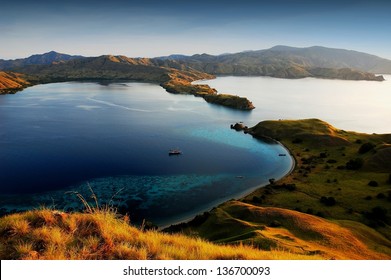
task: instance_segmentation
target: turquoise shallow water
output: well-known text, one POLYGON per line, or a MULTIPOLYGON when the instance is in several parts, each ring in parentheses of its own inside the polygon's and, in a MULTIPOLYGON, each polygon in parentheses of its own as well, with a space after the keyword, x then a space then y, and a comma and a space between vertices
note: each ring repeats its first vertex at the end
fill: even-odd
POLYGON ((109 204, 130 215, 131 219, 136 223, 146 219, 159 225, 163 225, 190 217, 230 198, 238 197, 267 182, 269 178, 278 178, 290 170, 292 159, 288 157, 278 157, 279 153, 288 153, 283 147, 264 143, 229 128, 231 124, 248 116, 249 112, 240 112, 205 103, 202 99, 191 96, 169 94, 156 85, 135 83, 103 85, 91 83, 61 83, 33 87, 15 95, 0 96, 0 159, 0 191, 1 212, 5 213, 34 208, 44 205, 68 211, 81 210, 82 205, 74 193, 79 192, 92 203, 90 186, 98 198, 100 205, 109 204), (168 150, 179 147, 183 153, 179 156, 168 156, 168 150))

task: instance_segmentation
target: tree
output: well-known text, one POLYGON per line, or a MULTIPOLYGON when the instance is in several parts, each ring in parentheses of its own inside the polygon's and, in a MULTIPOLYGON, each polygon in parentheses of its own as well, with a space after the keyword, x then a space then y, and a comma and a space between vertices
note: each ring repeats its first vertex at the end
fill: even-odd
POLYGON ((327 206, 332 206, 336 204, 336 201, 334 197, 328 197, 322 196, 320 200, 320 202, 327 206))
POLYGON ((373 180, 371 180, 368 184, 369 186, 376 187, 378 186, 378 182, 373 180))
POLYGON ((366 153, 375 148, 375 145, 372 143, 367 142, 367 143, 362 144, 361 147, 360 147, 358 152, 360 153, 358 154, 362 154, 366 153))
POLYGON ((363 160, 360 158, 357 158, 349 160, 346 164, 346 169, 351 170, 359 170, 363 165, 363 160))

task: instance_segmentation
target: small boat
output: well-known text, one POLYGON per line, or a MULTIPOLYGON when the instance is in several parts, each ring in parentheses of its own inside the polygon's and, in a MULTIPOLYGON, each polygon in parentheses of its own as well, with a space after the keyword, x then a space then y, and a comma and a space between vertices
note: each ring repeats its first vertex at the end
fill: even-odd
POLYGON ((181 155, 182 153, 182 151, 178 149, 171 149, 169 152, 170 157, 172 155, 181 155))
POLYGON ((286 156, 286 154, 282 153, 280 153, 279 156, 286 156))

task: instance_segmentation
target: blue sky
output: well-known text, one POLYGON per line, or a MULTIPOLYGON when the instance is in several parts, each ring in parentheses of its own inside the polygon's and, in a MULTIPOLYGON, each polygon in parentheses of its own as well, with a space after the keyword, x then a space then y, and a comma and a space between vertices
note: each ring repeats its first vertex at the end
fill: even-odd
POLYGON ((391 1, 333 1, 310 1, 306 0, 290 1, 285 0, 253 1, 246 0, 236 1, 198 1, 108 0, 104 2, 90 0, 46 1, 25 1, 15 0, 1 6, 0 15, 0 58, 7 59, 24 57, 53 50, 64 53, 91 56, 106 54, 121 54, 133 57, 152 57, 173 54, 189 54, 202 53, 217 54, 269 48, 275 45, 286 45, 298 47, 305 47, 317 45, 361 51, 391 59, 391 38, 390 34, 391 20, 391 1))

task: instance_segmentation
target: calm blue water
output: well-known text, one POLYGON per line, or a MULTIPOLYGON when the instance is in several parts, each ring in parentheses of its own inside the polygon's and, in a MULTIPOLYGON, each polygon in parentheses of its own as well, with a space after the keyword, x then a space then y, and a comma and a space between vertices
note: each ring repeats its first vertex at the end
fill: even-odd
POLYGON ((290 157, 279 157, 278 153, 287 153, 281 146, 266 144, 246 135, 229 129, 230 124, 246 119, 253 113, 237 111, 206 103, 203 99, 190 96, 169 94, 157 85, 137 83, 103 85, 92 83, 61 83, 35 86, 15 95, 0 95, 0 207, 3 212, 34 208, 44 205, 66 210, 79 210, 81 206, 73 191, 81 192, 88 199, 91 195, 88 185, 94 190, 101 204, 110 203, 123 212, 128 212, 134 222, 146 219, 161 225, 187 218, 232 197, 238 197, 267 182, 269 178, 278 178, 289 171, 292 161, 290 157), (184 153, 180 156, 168 156, 168 150, 179 147, 184 153))
POLYGON ((328 122, 339 129, 369 133, 390 133, 391 107, 391 75, 384 75, 385 81, 381 82, 373 81, 347 81, 309 78, 299 79, 282 79, 267 77, 220 77, 213 80, 196 82, 205 83, 215 88, 221 93, 232 93, 249 98, 256 107, 251 114, 243 117, 243 121, 250 126, 257 124, 260 120, 264 120, 318 118, 328 122))

